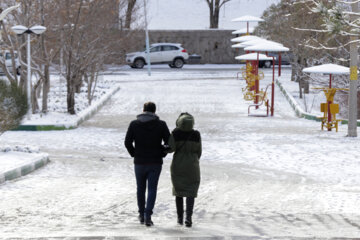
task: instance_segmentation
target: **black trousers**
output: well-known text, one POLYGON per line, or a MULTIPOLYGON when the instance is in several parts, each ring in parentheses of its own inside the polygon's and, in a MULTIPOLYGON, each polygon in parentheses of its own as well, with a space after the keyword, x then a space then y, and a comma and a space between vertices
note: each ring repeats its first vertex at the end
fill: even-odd
POLYGON ((162 169, 162 165, 158 164, 150 165, 141 165, 135 164, 135 173, 137 185, 137 199, 139 214, 146 217, 151 217, 155 203, 157 194, 157 189, 159 177, 162 169), (148 191, 147 196, 147 200, 145 200, 146 188, 148 191))
MULTIPOLYGON (((186 215, 187 217, 191 217, 193 213, 193 211, 195 199, 194 197, 186 197, 186 215)), ((183 217, 184 209, 184 202, 183 197, 179 197, 177 195, 175 200, 176 202, 177 213, 178 217, 183 217)))

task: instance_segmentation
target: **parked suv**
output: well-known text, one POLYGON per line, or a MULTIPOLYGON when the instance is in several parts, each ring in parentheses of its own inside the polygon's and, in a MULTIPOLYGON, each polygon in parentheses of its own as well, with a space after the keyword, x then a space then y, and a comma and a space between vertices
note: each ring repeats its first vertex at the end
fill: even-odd
MULTIPOLYGON (((150 64, 168 64, 172 68, 182 68, 189 58, 187 51, 180 44, 174 43, 158 43, 150 45, 150 64)), ((133 68, 143 68, 146 63, 146 50, 142 52, 135 52, 126 54, 126 62, 133 68)))
MULTIPOLYGON (((11 54, 10 51, 6 50, 7 51, 1 51, 0 49, 0 61, 5 61, 5 64, 9 71, 12 72, 13 69, 12 64, 11 54)), ((18 57, 16 52, 14 52, 15 56, 16 73, 19 75, 20 73, 20 65, 18 57)), ((4 75, 5 74, 4 70, 0 67, 0 75, 4 75)))
MULTIPOLYGON (((292 53, 282 53, 281 56, 281 65, 290 65, 290 61, 293 56, 292 53)), ((273 61, 271 60, 261 60, 263 61, 259 61, 259 67, 262 68, 268 68, 272 67, 272 65, 273 61)), ((273 57, 275 57, 275 65, 278 65, 279 61, 278 60, 278 54, 276 53, 269 53, 268 56, 273 57)))

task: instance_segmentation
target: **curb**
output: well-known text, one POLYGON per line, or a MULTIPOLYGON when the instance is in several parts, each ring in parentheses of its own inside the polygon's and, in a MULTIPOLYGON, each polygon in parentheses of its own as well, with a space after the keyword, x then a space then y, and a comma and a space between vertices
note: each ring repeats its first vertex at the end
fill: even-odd
POLYGON ((12 180, 26 175, 44 166, 49 162, 50 162, 48 155, 44 156, 41 156, 36 158, 34 161, 21 166, 16 167, 0 174, 0 184, 4 183, 6 181, 12 180))
MULTIPOLYGON (((316 121, 320 122, 321 121, 316 115, 310 114, 304 111, 291 94, 287 92, 280 82, 279 79, 276 79, 276 84, 280 89, 282 93, 285 97, 290 105, 293 109, 298 117, 316 121)), ((347 124, 348 122, 348 120, 342 120, 341 123, 343 124, 347 124)), ((360 120, 357 121, 357 126, 360 126, 360 120)))
POLYGON ((99 101, 98 100, 95 104, 80 112, 78 119, 73 123, 62 124, 50 125, 22 125, 18 126, 15 130, 14 128, 13 131, 42 131, 63 130, 69 130, 77 128, 79 125, 90 118, 102 108, 112 96, 120 90, 120 85, 118 85, 118 86, 112 89, 106 94, 101 97, 99 101))

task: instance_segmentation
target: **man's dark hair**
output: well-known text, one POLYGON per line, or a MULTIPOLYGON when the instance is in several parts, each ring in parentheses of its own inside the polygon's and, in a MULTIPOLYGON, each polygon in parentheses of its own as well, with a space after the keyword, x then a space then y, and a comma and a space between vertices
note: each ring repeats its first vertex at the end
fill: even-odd
POLYGON ((155 103, 151 102, 146 102, 145 104, 144 102, 143 112, 150 112, 155 113, 156 111, 156 107, 155 103))

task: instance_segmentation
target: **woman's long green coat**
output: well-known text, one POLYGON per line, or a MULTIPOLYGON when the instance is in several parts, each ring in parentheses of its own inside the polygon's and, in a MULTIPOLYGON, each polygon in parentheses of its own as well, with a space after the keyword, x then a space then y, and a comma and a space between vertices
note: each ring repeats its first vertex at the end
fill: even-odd
POLYGON ((171 165, 171 178, 173 186, 173 195, 180 197, 197 197, 197 195, 200 183, 200 170, 199 161, 202 152, 201 137, 199 131, 193 130, 194 120, 193 116, 187 113, 182 113, 176 121, 176 127, 173 131, 170 137, 169 142, 170 151, 174 153, 171 165))

